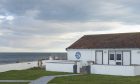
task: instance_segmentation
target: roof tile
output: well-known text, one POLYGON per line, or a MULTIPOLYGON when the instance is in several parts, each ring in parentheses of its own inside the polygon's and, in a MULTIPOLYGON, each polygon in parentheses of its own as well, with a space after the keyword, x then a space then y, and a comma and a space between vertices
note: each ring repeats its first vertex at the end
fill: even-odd
POLYGON ((92 35, 85 35, 78 40, 66 49, 87 49, 102 48, 140 48, 140 32, 136 32, 138 33, 124 33, 112 34, 108 34, 92 35))

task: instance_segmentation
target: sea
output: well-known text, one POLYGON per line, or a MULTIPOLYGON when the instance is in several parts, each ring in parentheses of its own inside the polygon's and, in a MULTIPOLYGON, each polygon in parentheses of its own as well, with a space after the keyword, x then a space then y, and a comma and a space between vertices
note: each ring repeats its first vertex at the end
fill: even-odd
POLYGON ((33 61, 37 61, 42 59, 43 60, 49 60, 50 57, 56 60, 66 60, 67 58, 67 53, 65 52, 48 52, 46 53, 42 52, 44 53, 40 52, 13 52, 15 53, 11 52, 1 52, 0 55, 0 64, 6 64, 13 63, 26 62, 33 61))

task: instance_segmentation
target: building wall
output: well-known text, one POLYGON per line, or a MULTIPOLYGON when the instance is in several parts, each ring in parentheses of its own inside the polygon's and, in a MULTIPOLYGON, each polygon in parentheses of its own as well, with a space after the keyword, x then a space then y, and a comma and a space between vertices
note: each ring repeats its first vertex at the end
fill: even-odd
POLYGON ((131 54, 132 52, 131 56, 132 54, 132 64, 136 64, 140 65, 140 49, 138 50, 132 50, 131 54))
POLYGON ((104 48, 103 53, 103 64, 108 64, 108 50, 105 50, 104 48))
POLYGON ((140 75, 140 66, 135 66, 135 75, 140 75))
POLYGON ((73 69, 74 63, 48 63, 50 62, 46 63, 46 69, 47 71, 51 71, 64 72, 73 72, 73 69))
POLYGON ((100 74, 111 75, 126 76, 139 76, 140 74, 140 66, 134 66, 136 65, 132 66, 121 66, 107 65, 91 65, 91 74, 100 74))
POLYGON ((136 49, 132 48, 134 49, 68 49, 67 52, 68 56, 68 60, 82 60, 82 65, 86 65, 87 63, 87 61, 95 61, 95 51, 98 50, 103 50, 103 64, 108 64, 108 50, 131 50, 131 64, 132 64, 136 65, 134 64, 140 65, 140 49, 136 49), (79 59, 76 58, 75 55, 76 52, 80 52, 81 54, 81 58, 79 59))
MULTIPOLYGON (((135 68, 134 66, 114 66, 113 65, 111 66, 111 65, 91 65, 91 72, 92 74, 119 75, 119 76, 134 76, 137 75, 137 74, 135 74, 135 70, 134 70, 135 68)), ((138 74, 138 75, 140 75, 138 74)))
POLYGON ((79 49, 75 49, 77 50, 68 50, 68 60, 78 60, 82 60, 82 65, 86 65, 87 63, 87 61, 95 61, 95 51, 88 49, 83 49, 85 50, 79 49), (75 56, 76 51, 77 52, 80 52, 81 54, 81 55, 80 59, 77 59, 75 56))

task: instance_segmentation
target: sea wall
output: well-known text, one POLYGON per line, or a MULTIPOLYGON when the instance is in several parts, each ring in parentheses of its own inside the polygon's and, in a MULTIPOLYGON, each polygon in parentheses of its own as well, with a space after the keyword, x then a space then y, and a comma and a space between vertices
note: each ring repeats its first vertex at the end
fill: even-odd
MULTIPOLYGON (((8 64, 0 65, 0 72, 3 72, 13 70, 22 70, 31 68, 39 66, 38 65, 38 61, 32 61, 34 62, 30 62, 16 63, 8 64)), ((44 66, 46 61, 45 59, 43 62, 42 60, 42 65, 44 66)))

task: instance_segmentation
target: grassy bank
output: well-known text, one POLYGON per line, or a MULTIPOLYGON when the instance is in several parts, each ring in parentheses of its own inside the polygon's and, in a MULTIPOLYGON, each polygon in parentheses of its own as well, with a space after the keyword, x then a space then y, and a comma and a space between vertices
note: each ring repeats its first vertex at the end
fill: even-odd
POLYGON ((39 68, 31 68, 33 69, 23 70, 16 70, 4 72, 0 73, 0 80, 33 80, 43 76, 56 75, 60 75, 67 74, 69 73, 57 72, 52 72, 43 70, 39 68))
POLYGON ((56 78, 53 80, 48 83, 50 84, 140 84, 140 76, 133 77, 129 77, 115 76, 100 75, 81 75, 79 76, 74 76, 64 77, 56 78))

